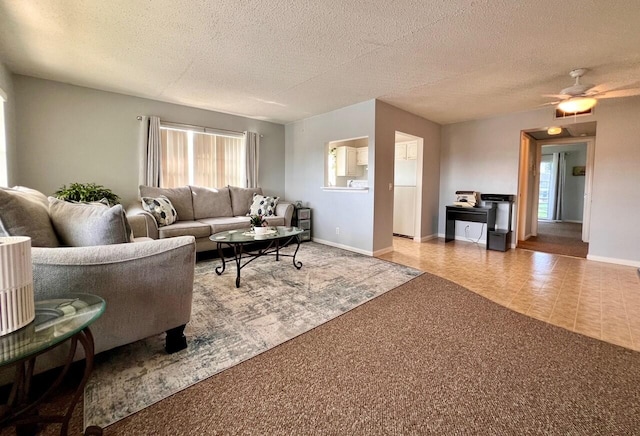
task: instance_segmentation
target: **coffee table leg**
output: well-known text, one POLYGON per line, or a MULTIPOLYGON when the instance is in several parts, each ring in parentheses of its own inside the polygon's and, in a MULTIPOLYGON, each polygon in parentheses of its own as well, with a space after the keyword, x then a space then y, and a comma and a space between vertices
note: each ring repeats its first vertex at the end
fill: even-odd
POLYGON ((226 266, 221 243, 217 243, 217 248, 219 256, 222 262, 222 265, 215 268, 215 272, 219 275, 221 275, 225 270, 225 266, 226 266))
POLYGON ((295 238, 296 238, 297 246, 293 256, 293 264, 296 268, 297 269, 302 269, 300 268, 304 265, 299 260, 297 263, 295 258, 300 247, 301 240, 300 239, 299 235, 296 235, 295 238))
POLYGON ((243 244, 236 244, 234 248, 234 252, 237 269, 236 285, 236 289, 240 287, 240 274, 241 268, 242 252, 242 248, 243 244))
MULTIPOLYGON (((90 376, 93 369, 94 351, 94 343, 93 336, 88 326, 76 335, 78 340, 82 345, 85 353, 85 369, 83 377, 72 399, 72 401, 64 417, 60 434, 65 436, 68 432, 69 420, 78 401, 84 392, 84 388, 90 376)), ((96 426, 92 426, 87 429, 92 435, 101 434, 101 429, 96 426)))

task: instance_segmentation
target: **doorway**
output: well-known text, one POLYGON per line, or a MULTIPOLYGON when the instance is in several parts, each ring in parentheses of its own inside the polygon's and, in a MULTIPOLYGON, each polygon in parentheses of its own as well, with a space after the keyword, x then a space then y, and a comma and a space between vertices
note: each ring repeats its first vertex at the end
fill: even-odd
POLYGON ((517 247, 538 251, 587 258, 588 248, 590 215, 591 189, 596 122, 569 125, 562 128, 562 135, 555 136, 549 135, 546 128, 522 132, 519 178, 518 231, 517 247))
POLYGON ((423 139, 412 135, 396 131, 395 136, 394 171, 393 233, 394 236, 401 236, 420 241, 421 235, 422 190, 423 154, 423 139))

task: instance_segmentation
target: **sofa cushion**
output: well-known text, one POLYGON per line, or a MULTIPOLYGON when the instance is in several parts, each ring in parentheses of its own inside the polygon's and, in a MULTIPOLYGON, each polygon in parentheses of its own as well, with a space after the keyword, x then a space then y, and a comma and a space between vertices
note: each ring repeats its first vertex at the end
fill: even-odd
POLYGON ((243 216, 248 215, 250 207, 252 203, 254 194, 262 194, 262 188, 243 188, 239 187, 229 186, 229 190, 230 192, 232 209, 235 216, 243 216))
POLYGON ((12 188, 0 188, 0 236, 29 236, 33 247, 58 247, 59 243, 49 216, 49 204, 46 196, 40 192, 32 189, 21 187, 12 188))
POLYGON ((129 242, 130 232, 127 228, 126 217, 120 204, 111 207, 101 204, 72 203, 49 196, 49 212, 53 226, 62 244, 75 247, 109 245, 129 242))
POLYGON ((196 221, 178 221, 173 224, 165 226, 159 228, 159 238, 167 238, 179 236, 194 236, 195 238, 208 237, 212 233, 209 225, 196 221))
POLYGON ((276 207, 279 200, 279 197, 264 196, 260 194, 254 194, 252 205, 251 203, 249 214, 252 215, 259 215, 265 217, 274 216, 276 212, 276 207))
POLYGON ((153 215, 159 227, 173 224, 177 219, 177 212, 169 199, 165 195, 161 195, 158 197, 142 197, 141 200, 143 209, 153 215))
POLYGON ((156 198, 162 195, 166 196, 170 200, 178 215, 178 220, 190 221, 194 220, 193 205, 192 200, 191 189, 187 186, 175 188, 162 188, 140 185, 139 189, 140 197, 152 197, 156 198))
POLYGON ((208 188, 196 186, 190 186, 192 196, 194 215, 195 221, 202 218, 219 217, 233 217, 233 212, 231 204, 231 199, 228 187, 220 188, 208 188))
POLYGON ((217 233, 230 230, 243 229, 250 229, 249 217, 245 216, 238 216, 236 217, 228 217, 208 218, 199 220, 200 222, 209 226, 211 230, 211 234, 217 233))

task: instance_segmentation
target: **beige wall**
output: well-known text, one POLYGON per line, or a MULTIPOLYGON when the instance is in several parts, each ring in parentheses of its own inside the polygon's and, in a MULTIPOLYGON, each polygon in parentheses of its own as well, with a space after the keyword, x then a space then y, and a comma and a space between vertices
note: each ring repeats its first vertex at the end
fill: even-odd
POLYGON ((394 182, 394 167, 395 135, 396 131, 409 134, 423 139, 423 154, 421 222, 420 237, 424 238, 437 233, 440 174, 440 125, 377 100, 376 105, 375 125, 376 149, 375 154, 374 217, 374 252, 383 251, 392 247, 393 227, 393 190, 389 190, 389 184, 394 182))
POLYGON ((239 131, 254 131, 264 135, 261 139, 259 183, 268 194, 284 195, 284 126, 258 120, 92 89, 24 76, 14 76, 18 146, 17 161, 17 172, 14 183, 31 187, 50 195, 62 185, 74 182, 94 182, 110 188, 123 198, 125 204, 136 199, 139 181, 140 147, 144 125, 135 118, 140 115, 158 115, 162 120, 239 131))
MULTIPOLYGON (((628 200, 637 198, 640 193, 640 124, 637 117, 640 112, 640 97, 631 97, 623 99, 600 100, 593 116, 579 119, 579 122, 597 121, 597 132, 595 144, 595 163, 593 179, 591 226, 589 258, 594 259, 640 266, 640 232, 636 231, 640 209, 640 203, 628 200)), ((450 204, 456 190, 471 189, 487 193, 515 194, 517 190, 520 134, 521 130, 547 127, 553 125, 572 124, 574 120, 554 121, 552 109, 545 108, 539 110, 513 114, 482 120, 454 124, 443 126, 441 172, 439 233, 444 234, 444 213, 446 204, 450 204)), ((477 237, 480 226, 472 222, 472 236, 477 237)))
POLYGON ((6 136, 7 156, 8 186, 12 186, 16 184, 16 151, 15 116, 15 97, 12 73, 0 61, 0 88, 4 91, 7 96, 7 101, 5 104, 5 122, 6 136))

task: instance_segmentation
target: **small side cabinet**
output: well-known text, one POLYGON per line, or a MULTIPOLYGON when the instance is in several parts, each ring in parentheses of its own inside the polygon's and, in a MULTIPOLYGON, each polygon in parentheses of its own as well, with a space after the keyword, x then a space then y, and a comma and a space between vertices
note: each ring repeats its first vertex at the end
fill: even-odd
POLYGON ((299 227, 305 231, 299 236, 301 241, 311 241, 311 208, 296 208, 295 213, 294 226, 299 227))

